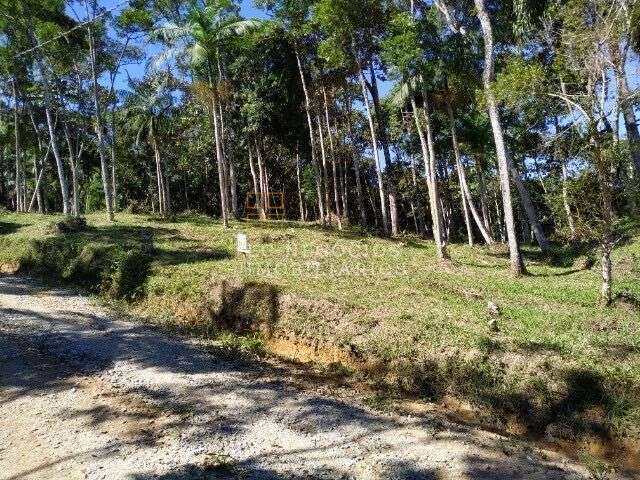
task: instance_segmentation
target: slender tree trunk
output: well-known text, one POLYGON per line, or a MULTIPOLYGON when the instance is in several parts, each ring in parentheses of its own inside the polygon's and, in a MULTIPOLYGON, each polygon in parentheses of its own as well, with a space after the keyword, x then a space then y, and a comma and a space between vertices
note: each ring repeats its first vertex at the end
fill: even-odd
POLYGON ((299 213, 300 211, 299 217, 300 221, 304 222, 306 220, 305 215, 304 204, 302 190, 301 170, 301 166, 300 155, 298 150, 296 150, 296 171, 298 192, 299 208, 299 213))
POLYGON ((216 157, 216 161, 218 170, 218 174, 220 198, 220 206, 222 222, 225 229, 229 228, 228 215, 226 180, 222 147, 219 124, 217 102, 217 95, 212 80, 210 83, 212 90, 211 94, 212 112, 216 157))
POLYGON ((266 218, 264 209, 261 189, 262 189, 261 183, 259 183, 258 175, 257 175, 253 159, 252 150, 249 146, 249 162, 253 183, 256 202, 256 207, 258 211, 258 216, 260 220, 265 220, 266 218))
POLYGON ((22 184, 23 185, 21 173, 22 173, 22 156, 19 119, 18 110, 18 98, 15 77, 12 81, 12 85, 14 106, 13 110, 14 118, 15 155, 15 184, 16 206, 16 211, 20 212, 24 212, 22 184))
POLYGON ((311 104, 305 76, 300 57, 297 47, 294 50, 296 56, 297 64, 302 84, 305 101, 305 109, 309 131, 312 162, 314 169, 318 201, 318 211, 323 223, 325 220, 325 209, 323 204, 322 187, 322 181, 315 148, 314 133, 313 123, 311 113, 311 104))
MULTIPOLYGON (((356 186, 356 193, 360 218, 360 225, 365 228, 367 224, 367 218, 361 177, 360 172, 360 165, 358 153, 354 147, 352 154, 356 186)), ((347 123, 350 137, 353 138, 353 130, 351 120, 351 113, 350 109, 347 113, 347 123)), ((349 102, 348 101, 350 107, 350 100, 349 102)))
POLYGON ((40 169, 37 180, 36 181, 36 189, 33 193, 30 203, 29 202, 28 212, 32 211, 37 199, 37 192, 43 177, 44 171, 45 169, 43 164, 43 168, 40 169))
POLYGON ((157 190, 158 196, 159 212, 161 216, 167 216, 167 208, 165 196, 164 175, 163 177, 161 157, 156 138, 153 120, 151 122, 150 133, 151 141, 154 154, 156 169, 157 190))
MULTIPOLYGON (((425 169, 429 194, 430 208, 432 219, 432 228, 434 239, 436 246, 436 252, 439 259, 447 259, 449 257, 444 239, 443 217, 441 207, 436 168, 436 159, 430 113, 428 110, 429 106, 425 94, 424 99, 423 115, 425 122, 425 132, 419 134, 421 137, 421 145, 423 150, 425 169)), ((418 131, 422 132, 422 126, 419 117, 419 112, 415 100, 412 95, 412 106, 415 106, 414 115, 418 131)))
POLYGON ((486 231, 490 233, 492 232, 491 221, 489 206, 487 195, 487 191, 482 161, 479 157, 476 161, 476 171, 478 178, 479 194, 480 204, 482 216, 482 222, 485 227, 486 231))
POLYGON ((112 180, 110 177, 110 170, 108 165, 106 149, 106 144, 104 140, 104 127, 102 111, 99 99, 98 90, 95 44, 91 27, 88 27, 88 32, 91 70, 93 89, 93 96, 95 111, 95 119, 96 123, 95 128, 98 140, 98 148, 106 208, 109 221, 114 221, 112 190, 112 180))
POLYGON ((380 224, 379 219, 377 202, 376 204, 374 197, 371 192, 371 188, 367 184, 367 193, 370 204, 372 209, 374 221, 374 225, 377 231, 377 228, 378 230, 380 224))
POLYGON ((342 206, 343 211, 342 212, 344 218, 348 220, 349 218, 349 210, 348 187, 348 168, 347 159, 343 158, 341 165, 341 169, 340 176, 341 174, 340 183, 342 206))
MULTIPOLYGON (((562 192, 563 205, 566 215, 568 224, 572 237, 575 236, 575 227, 574 220, 569 201, 568 186, 568 181, 567 162, 563 152, 558 148, 555 148, 554 156, 559 159, 561 166, 562 192)), ((555 133, 557 138, 560 134, 560 129, 558 117, 554 116, 555 133)))
POLYGON ((330 224, 331 222, 330 214, 331 210, 331 204, 329 194, 329 186, 327 166, 326 157, 326 152, 324 140, 324 136, 322 122, 320 115, 318 114, 316 118, 318 129, 320 145, 322 162, 322 172, 324 187, 323 191, 324 193, 324 203, 326 207, 326 212, 329 219, 330 224))
POLYGON ((541 249, 546 252, 550 250, 551 245, 544 232, 538 219, 536 210, 531 198, 527 187, 521 178, 520 173, 512 163, 511 170, 512 176, 519 193, 521 202, 529 223, 533 229, 536 240, 541 249))
POLYGON ((562 191, 563 203, 565 211, 567 218, 568 225, 572 236, 574 236, 576 232, 574 220, 569 201, 568 188, 568 181, 567 164, 565 159, 561 159, 562 177, 562 191))
MULTIPOLYGON (((612 222, 613 218, 611 174, 610 162, 606 158, 606 154, 602 149, 598 140, 594 140, 596 147, 596 154, 598 157, 598 173, 600 184, 602 207, 603 212, 602 225, 602 234, 601 247, 602 251, 601 264, 602 281, 601 290, 601 302, 608 307, 612 302, 612 286, 613 282, 611 254, 615 243, 612 237, 612 222)), ((598 134, 597 132, 592 135, 593 140, 598 134)), ((595 131, 595 126, 591 129, 595 131)))
POLYGON ((261 150, 256 142, 257 155, 258 167, 258 175, 260 187, 260 197, 262 204, 262 209, 265 214, 265 219, 270 215, 269 206, 270 202, 268 185, 265 165, 263 159, 261 150))
MULTIPOLYGON (((43 210, 42 197, 39 189, 38 180, 39 176, 38 161, 38 156, 34 154, 33 163, 33 173, 34 183, 35 187, 34 188, 33 195, 35 195, 37 199, 38 213, 42 214, 43 210)), ((24 203, 26 206, 26 197, 24 203)))
POLYGON ((447 111, 450 125, 456 168, 458 174, 461 192, 461 196, 463 201, 463 208, 468 237, 470 246, 473 246, 473 238, 472 227, 469 216, 470 212, 487 245, 495 243, 488 229, 482 220, 474 204, 473 200, 466 177, 465 168, 461 158, 453 109, 447 97, 447 111))
MULTIPOLYGON (((61 192, 63 209, 63 215, 69 215, 70 207, 68 185, 63 162, 55 133, 55 126, 51 109, 53 108, 52 93, 48 75, 45 68, 43 59, 37 53, 36 58, 36 64, 42 78, 43 93, 45 109, 45 113, 52 149, 56 163, 61 192)), ((29 30, 29 34, 33 47, 38 48, 41 47, 33 30, 29 30)))
POLYGON ((511 270, 514 276, 521 276, 526 270, 521 255, 516 234, 509 174, 511 163, 507 153, 502 126, 499 116, 498 106, 492 88, 494 77, 494 42, 492 25, 483 0, 474 0, 484 39, 485 61, 483 79, 486 101, 493 132, 498 163, 505 223, 510 252, 511 270))
POLYGON ((382 173, 382 168, 380 164, 378 144, 376 130, 371 110, 364 73, 361 68, 359 74, 365 108, 369 124, 372 141, 373 154, 377 177, 379 195, 380 197, 380 205, 381 215, 384 233, 388 235, 389 231, 388 219, 385 188, 382 173))
POLYGON ((423 159, 427 180, 428 193, 429 197, 429 201, 431 202, 431 185, 429 179, 429 168, 430 156, 428 147, 425 135, 423 129, 422 124, 419 113, 419 109, 416 102, 415 97, 411 94, 411 102, 416 129, 419 137, 423 159))
POLYGON ((68 150, 69 154, 69 159, 71 170, 72 189, 73 195, 72 210, 72 214, 77 217, 79 216, 79 190, 76 166, 75 151, 72 143, 68 125, 65 121, 63 127, 68 150))
POLYGON ((232 159, 229 159, 229 179, 231 195, 231 210, 235 218, 239 218, 239 207, 238 198, 237 189, 238 191, 237 182, 237 178, 234 163, 232 159))
MULTIPOLYGON (((416 197, 415 200, 411 199, 411 206, 414 217, 415 224, 416 228, 416 233, 423 236, 426 230, 423 208, 420 201, 418 197, 416 197)), ((412 154, 410 157, 410 164, 412 180, 412 184, 416 193, 418 188, 417 175, 417 171, 415 159, 412 154)))
POLYGON ((334 143, 330 120, 326 90, 323 86, 323 93, 325 112, 326 125, 330 148, 333 177, 333 193, 337 216, 342 217, 342 212, 340 204, 338 189, 338 177, 335 152, 334 143))
POLYGON ((9 172, 9 168, 5 165, 6 153, 6 145, 0 147, 0 206, 4 206, 8 203, 7 192, 6 176, 9 172), (6 167, 6 172, 4 171, 6 167))
MULTIPOLYGON (((371 82, 368 86, 370 91, 373 102, 375 114, 377 121, 379 136, 379 143, 382 148, 385 164, 386 171, 390 173, 392 166, 392 162, 387 135, 386 120, 380 104, 378 84, 373 63, 370 63, 369 68, 371 78, 371 82)), ((389 210, 391 225, 391 232, 392 236, 397 236, 399 232, 398 212, 397 208, 396 191, 395 185, 392 178, 388 176, 386 182, 389 200, 389 210)))
POLYGON ((111 188, 112 208, 114 215, 117 211, 118 206, 117 185, 116 162, 115 137, 111 139, 114 144, 110 147, 111 155, 111 178, 112 184, 111 188))
MULTIPOLYGON (((52 151, 56 162, 58 177, 61 189, 63 208, 63 215, 70 215, 70 205, 67 178, 64 169, 63 161, 60 152, 54 128, 54 120, 53 120, 50 108, 50 102, 46 100, 45 113, 47 121, 52 151)), ((49 85, 45 80, 44 85, 45 92, 48 92, 49 85)), ((50 98, 50 93, 46 93, 44 98, 50 98)))

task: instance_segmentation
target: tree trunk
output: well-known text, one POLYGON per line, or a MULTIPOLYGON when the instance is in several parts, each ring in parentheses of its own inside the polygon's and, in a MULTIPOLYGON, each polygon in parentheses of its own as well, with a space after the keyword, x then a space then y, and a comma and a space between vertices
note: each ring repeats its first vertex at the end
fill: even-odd
POLYGON ((551 245, 544 232, 538 219, 536 210, 531 198, 527 187, 521 178, 519 171, 512 164, 511 169, 512 176, 520 196, 520 200, 523 207, 529 223, 533 230, 536 240, 542 251, 547 252, 551 249, 551 245))
MULTIPOLYGON (((354 148, 352 152, 353 156, 353 161, 356 184, 356 193, 360 218, 360 225, 366 228, 367 220, 364 197, 362 187, 362 182, 360 172, 360 165, 358 153, 354 148)), ((353 130, 351 120, 351 112, 350 109, 347 113, 347 124, 349 131, 349 136, 353 139, 353 130)), ((350 100, 348 103, 350 108, 350 100)))
POLYGON ((239 217, 238 199, 237 190, 237 180, 234 163, 232 159, 229 159, 229 185, 231 193, 231 211, 235 218, 239 217))
POLYGON ((511 163, 507 153, 502 126, 499 116, 498 106, 492 88, 494 77, 494 43, 493 32, 490 19, 485 7, 484 0, 474 0, 484 39, 485 61, 483 79, 485 94, 485 98, 492 127, 498 163, 505 223, 510 252, 511 270, 514 276, 519 276, 526 272, 521 255, 516 234, 509 174, 511 163))
POLYGON ((69 160, 71 169, 72 183, 73 200, 72 205, 72 214, 77 217, 79 216, 79 191, 77 173, 76 167, 75 150, 72 143, 68 125, 65 121, 63 127, 68 150, 69 154, 69 160))
POLYGON ((382 174, 382 168, 380 164, 378 144, 376 130, 371 110, 364 72, 360 68, 359 76, 363 95, 363 99, 367 116, 370 129, 370 133, 372 138, 372 146, 377 178, 380 201, 381 216, 382 220, 384 234, 388 235, 389 231, 388 218, 386 200, 386 196, 382 174))
MULTIPOLYGON (((372 97, 376 118, 378 122, 379 142, 383 152, 385 163, 385 168, 388 173, 392 166, 392 162, 387 135, 386 121, 380 104, 379 91, 373 63, 370 63, 369 68, 371 78, 371 82, 368 86, 372 97)), ((398 227, 398 216, 395 185, 392 179, 387 177, 387 186, 389 201, 389 209, 391 224, 391 232, 392 236, 397 236, 399 232, 398 227)))
POLYGON ((265 220, 269 212, 268 208, 269 206, 269 195, 266 176, 265 171, 264 164, 261 151, 257 145, 258 176, 260 188, 260 197, 262 209, 265 214, 265 220))
MULTIPOLYGON (((33 194, 28 208, 28 212, 32 211, 37 199, 36 196, 39 187, 43 177, 44 171, 45 169, 43 164, 43 168, 41 168, 36 181, 36 189, 33 194)), ((47 154, 48 156, 48 151, 47 154)))
POLYGON ((221 139, 219 126, 217 102, 217 94, 214 87, 213 81, 210 78, 211 94, 211 105, 214 133, 216 160, 218 172, 221 218, 225 229, 229 228, 228 216, 227 195, 226 179, 222 149, 221 139))
POLYGON ((484 172, 482 164, 482 161, 479 157, 476 161, 476 171, 478 178, 479 194, 481 211, 482 215, 482 222, 485 227, 486 231, 491 235, 492 230, 490 213, 487 195, 486 183, 485 181, 484 172))
POLYGON ((561 162, 562 172, 562 191, 563 203, 567 218, 568 225, 572 236, 575 236, 576 231, 573 216, 570 205, 569 201, 568 188, 568 177, 566 160, 562 158, 561 162))
POLYGON ((349 210, 348 187, 348 166, 347 159, 344 157, 341 166, 341 177, 340 181, 341 195, 343 213, 343 217, 348 220, 349 218, 349 210))
POLYGON ((469 245, 473 247, 473 238, 472 227, 469 216, 470 212, 484 240, 488 244, 493 244, 494 242, 490 232, 481 218, 474 204, 467 180, 464 165, 461 158, 453 109, 447 97, 447 111, 450 125, 456 168, 459 179, 463 204, 463 208, 465 219, 465 223, 469 240, 469 245))
MULTIPOLYGON (((562 195, 563 205, 566 215, 568 224, 572 237, 576 234, 573 216, 570 205, 568 191, 568 180, 567 163, 564 154, 557 147, 554 154, 556 158, 560 157, 559 160, 561 164, 562 195)), ((558 117, 554 116, 555 133, 557 138, 560 134, 560 129, 558 117)))
POLYGON ((249 164, 253 182, 255 198, 256 206, 258 213, 259 220, 265 220, 266 216, 263 205, 263 202, 261 188, 253 159, 252 150, 249 146, 249 164))
POLYGON ((299 151, 297 149, 296 154, 296 171, 298 192, 299 208, 299 218, 302 223, 306 220, 302 190, 301 169, 301 164, 299 151))
POLYGON ((14 118, 15 153, 15 184, 16 206, 16 211, 20 212, 24 212, 23 197, 22 164, 22 157, 19 118, 18 111, 18 98, 15 77, 12 81, 12 85, 14 106, 13 110, 14 118))
POLYGON ((429 190, 432 220, 432 228, 436 245, 437 255, 439 259, 448 259, 449 257, 444 239, 443 216, 441 207, 436 168, 436 159, 431 120, 428 101, 426 95, 423 96, 424 103, 423 114, 425 122, 427 153, 427 157, 425 157, 425 169, 429 190))
MULTIPOLYGON (((413 213, 415 221, 416 227, 416 233, 419 235, 423 235, 426 231, 425 221, 424 216, 424 212, 422 207, 421 202, 418 201, 418 196, 416 199, 411 201, 411 206, 413 213)), ((413 154, 410 157, 410 164, 412 179, 412 184, 417 193, 417 188, 418 184, 417 179, 417 172, 415 160, 413 154)))
POLYGON ((114 221, 112 190, 112 180, 110 177, 110 171, 107 160, 106 145, 104 140, 103 121, 102 111, 98 95, 98 86, 96 66, 96 59, 95 44, 91 27, 88 27, 88 33, 90 56, 91 71, 93 88, 93 96, 95 111, 95 119, 96 123, 95 128, 98 140, 98 150, 100 159, 100 163, 105 201, 108 219, 110 221, 114 221))
POLYGON ((319 138, 321 151, 322 165, 322 172, 324 187, 323 191, 324 193, 324 204, 325 202, 327 216, 329 217, 329 223, 331 223, 330 212, 331 214, 331 204, 329 194, 329 186, 327 165, 326 158, 326 152, 325 148, 323 128, 321 118, 319 114, 316 117, 318 128, 319 138))
POLYGON ((154 154, 156 169, 157 191, 158 195, 159 211, 160 215, 164 217, 168 212, 167 204, 165 194, 166 191, 164 177, 162 169, 162 161, 155 134, 154 121, 151 119, 150 132, 151 141, 154 154))
POLYGON ((43 83, 44 84, 45 98, 45 113, 49 132, 51 147, 56 163, 62 198, 63 208, 63 215, 70 215, 70 206, 68 186, 66 175, 55 132, 54 122, 51 113, 50 107, 51 103, 48 101, 50 98, 49 85, 46 79, 43 83))
POLYGON ((302 84, 305 101, 305 109, 309 131, 312 162, 314 169, 318 201, 318 209, 322 222, 324 222, 325 216, 325 212, 322 195, 322 182, 315 149, 314 132, 313 123, 311 113, 311 106, 309 94, 303 69, 299 53, 297 47, 294 50, 296 56, 297 64, 302 84))
MULTIPOLYGON (((111 189, 112 205, 112 210, 115 216, 118 207, 117 187, 116 164, 115 139, 115 135, 112 139, 113 144, 110 149, 111 153, 111 175, 112 185, 111 189)), ((113 130, 115 132, 115 126, 113 130)))
POLYGON ((333 194, 337 217, 342 217, 342 211, 340 203, 338 185, 338 174, 337 169, 333 135, 331 127, 326 90, 323 86, 323 93, 325 112, 326 125, 330 148, 333 178, 333 194))

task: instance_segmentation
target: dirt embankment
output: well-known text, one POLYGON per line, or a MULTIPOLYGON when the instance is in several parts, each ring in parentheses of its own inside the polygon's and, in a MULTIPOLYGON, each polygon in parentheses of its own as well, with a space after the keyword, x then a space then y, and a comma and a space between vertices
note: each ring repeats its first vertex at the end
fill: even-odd
POLYGON ((0 277, 0 361, 3 373, 0 384, 0 471, 5 480, 48 478, 130 479, 215 478, 289 479, 294 478, 359 479, 422 478, 455 479, 587 479, 588 472, 561 454, 539 449, 504 436, 452 423, 432 412, 419 416, 376 413, 342 391, 327 385, 302 390, 290 370, 260 363, 225 360, 187 341, 165 335, 98 308, 87 299, 65 289, 48 289, 27 277, 0 277))

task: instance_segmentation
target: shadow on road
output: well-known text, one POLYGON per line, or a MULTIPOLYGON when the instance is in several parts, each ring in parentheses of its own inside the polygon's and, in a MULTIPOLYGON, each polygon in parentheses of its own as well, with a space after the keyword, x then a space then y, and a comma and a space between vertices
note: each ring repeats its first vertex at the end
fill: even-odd
MULTIPOLYGON (((137 438, 119 440, 123 444, 153 446, 170 428, 179 434, 184 448, 196 445, 205 447, 201 463, 181 465, 169 473, 156 476, 140 471, 129 478, 138 480, 157 479, 240 478, 270 479, 301 478, 354 478, 359 469, 367 467, 357 478, 368 478, 369 472, 375 472, 375 478, 436 480, 462 477, 448 475, 452 465, 424 469, 419 465, 433 452, 443 452, 460 445, 474 453, 457 459, 457 475, 480 479, 555 479, 578 478, 563 470, 550 469, 550 462, 533 452, 504 454, 497 437, 476 435, 470 430, 429 417, 408 419, 377 414, 357 405, 317 394, 304 392, 287 380, 282 371, 257 363, 220 358, 177 338, 166 336, 141 325, 113 320, 108 316, 81 308, 45 312, 15 307, 0 309, 3 322, 0 328, 0 406, 19 398, 69 388, 77 377, 109 372, 110 378, 123 378, 121 387, 160 414, 172 417, 162 431, 146 431, 137 438), (211 448, 257 438, 258 443, 235 457, 211 448), (330 467, 336 462, 345 467, 330 467), (297 440, 287 446, 288 438, 297 440)), ((150 410, 130 411, 125 415, 119 410, 97 405, 93 408, 66 412, 70 418, 83 418, 88 428, 95 429, 115 418, 148 418, 150 410)), ((33 291, 27 280, 0 278, 0 294, 31 296, 33 291)), ((113 455, 111 451, 94 452, 97 457, 113 455)), ((273 303, 270 293, 263 299, 266 305, 273 303)), ((238 301, 237 294, 231 291, 228 295, 238 301)))

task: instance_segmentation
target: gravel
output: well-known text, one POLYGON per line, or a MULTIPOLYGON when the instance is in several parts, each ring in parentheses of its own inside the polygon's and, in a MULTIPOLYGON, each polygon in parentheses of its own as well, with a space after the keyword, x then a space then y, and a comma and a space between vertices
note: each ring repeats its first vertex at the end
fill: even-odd
POLYGON ((186 340, 168 336, 99 307, 88 298, 66 289, 47 287, 33 279, 21 276, 0 276, 0 479, 195 479, 199 478, 288 479, 588 479, 586 471, 558 453, 546 451, 491 433, 458 425, 434 416, 413 417, 377 413, 353 399, 346 399, 309 388, 303 389, 282 370, 260 363, 219 358, 186 340))

